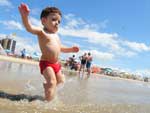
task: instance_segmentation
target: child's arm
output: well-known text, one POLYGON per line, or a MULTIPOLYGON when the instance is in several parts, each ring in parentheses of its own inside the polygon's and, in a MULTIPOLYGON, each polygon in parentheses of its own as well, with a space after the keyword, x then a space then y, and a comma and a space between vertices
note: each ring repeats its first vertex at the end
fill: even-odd
POLYGON ((23 3, 18 7, 18 8, 22 18, 22 21, 27 31, 32 33, 38 35, 42 32, 42 29, 34 26, 30 24, 32 23, 29 22, 28 16, 30 11, 27 5, 23 3))
POLYGON ((64 46, 63 44, 61 47, 61 52, 67 53, 72 52, 78 52, 79 51, 79 47, 75 46, 69 48, 64 46))
POLYGON ((61 44, 61 42, 58 36, 57 37, 58 43, 60 44, 61 52, 67 53, 72 52, 78 52, 79 51, 79 47, 78 46, 68 47, 65 46, 61 44))

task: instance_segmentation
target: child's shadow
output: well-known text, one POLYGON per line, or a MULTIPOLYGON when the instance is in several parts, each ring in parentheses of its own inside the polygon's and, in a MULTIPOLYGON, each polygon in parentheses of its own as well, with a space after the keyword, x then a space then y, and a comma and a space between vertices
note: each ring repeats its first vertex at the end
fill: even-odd
POLYGON ((12 101, 17 101, 24 100, 28 100, 29 102, 33 101, 38 100, 44 101, 44 98, 42 96, 36 95, 32 96, 24 94, 13 94, 7 93, 3 91, 0 91, 0 98, 3 98, 8 99, 12 101))

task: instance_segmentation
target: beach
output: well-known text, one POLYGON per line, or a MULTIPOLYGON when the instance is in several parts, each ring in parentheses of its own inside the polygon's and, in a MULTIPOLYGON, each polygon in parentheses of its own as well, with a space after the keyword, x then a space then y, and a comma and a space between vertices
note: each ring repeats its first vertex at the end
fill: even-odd
POLYGON ((86 77, 82 78, 75 72, 67 69, 63 69, 63 73, 65 74, 66 80, 65 84, 58 87, 56 96, 54 100, 48 103, 42 100, 44 93, 42 84, 44 81, 43 76, 41 76, 38 65, 37 66, 38 62, 32 62, 22 59, 10 58, 8 57, 4 58, 0 57, 0 77, 1 75, 0 84, 0 113, 50 113, 48 112, 57 113, 127 113, 149 113, 150 111, 149 104, 150 106, 150 85, 142 81, 131 80, 115 77, 111 77, 103 75, 96 74, 92 74, 88 80, 86 77))
MULTIPOLYGON (((10 56, 6 56, 0 55, 0 61, 12 62, 16 63, 25 64, 37 65, 40 63, 37 61, 31 60, 19 58, 12 57, 10 56)), ((96 76, 105 76, 109 78, 116 79, 118 79, 123 80, 121 79, 133 82, 142 82, 140 81, 131 79, 116 77, 108 76, 101 74, 93 74, 96 76)), ((62 67, 64 71, 73 74, 71 73, 76 74, 77 74, 77 72, 72 70, 64 69, 66 68, 62 67)))
POLYGON ((0 55, 0 61, 7 61, 11 62, 20 63, 29 64, 38 65, 38 61, 35 61, 26 59, 18 58, 10 56, 8 56, 0 55))

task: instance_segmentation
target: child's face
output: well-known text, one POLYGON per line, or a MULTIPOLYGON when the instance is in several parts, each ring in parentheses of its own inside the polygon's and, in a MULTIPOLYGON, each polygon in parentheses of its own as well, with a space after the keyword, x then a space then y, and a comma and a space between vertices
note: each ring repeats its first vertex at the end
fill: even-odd
POLYGON ((45 17, 43 23, 44 27, 48 30, 48 32, 54 33, 58 31, 58 28, 61 20, 61 16, 57 13, 54 13, 50 14, 46 19, 45 17))

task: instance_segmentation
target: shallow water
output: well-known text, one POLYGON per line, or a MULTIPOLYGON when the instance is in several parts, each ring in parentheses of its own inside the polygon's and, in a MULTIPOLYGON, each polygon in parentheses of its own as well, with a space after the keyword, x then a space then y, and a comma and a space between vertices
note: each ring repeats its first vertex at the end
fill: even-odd
POLYGON ((64 85, 58 86, 57 93, 55 99, 49 103, 44 101, 43 100, 44 91, 43 90, 42 84, 44 80, 39 71, 39 67, 34 65, 20 64, 0 61, 0 113, 58 113, 150 113, 150 84, 138 81, 131 81, 102 76, 92 75, 89 79, 83 78, 82 80, 79 76, 75 76, 67 75, 65 71, 66 77, 66 81, 64 85))

